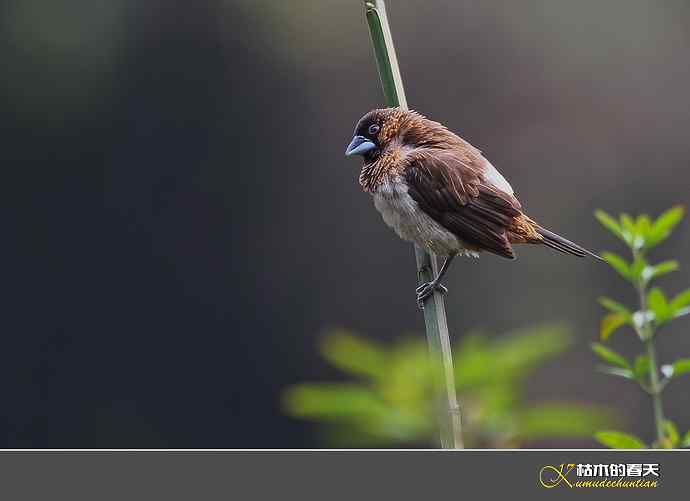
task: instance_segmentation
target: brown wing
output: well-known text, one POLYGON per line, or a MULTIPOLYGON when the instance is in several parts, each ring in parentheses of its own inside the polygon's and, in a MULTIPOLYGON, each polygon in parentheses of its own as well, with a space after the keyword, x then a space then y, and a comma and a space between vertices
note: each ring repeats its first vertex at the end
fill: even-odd
POLYGON ((514 225, 516 218, 522 215, 520 205, 515 197, 496 188, 484 181, 479 163, 483 161, 481 156, 473 160, 452 150, 419 150, 410 154, 408 165, 404 172, 410 195, 425 213, 454 234, 466 244, 511 259, 515 257, 507 232, 514 225))

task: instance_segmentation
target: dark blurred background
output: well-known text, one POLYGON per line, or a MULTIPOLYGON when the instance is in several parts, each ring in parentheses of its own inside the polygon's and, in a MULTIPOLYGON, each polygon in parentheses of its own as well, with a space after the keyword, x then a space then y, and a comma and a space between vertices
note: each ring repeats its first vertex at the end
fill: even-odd
MULTIPOLYGON (((4 317, 0 366, 0 447, 150 448, 301 448, 321 445, 313 425, 285 417, 278 402, 281 389, 295 382, 339 377, 317 355, 316 345, 324 328, 343 325, 375 339, 392 340, 407 332, 423 336, 423 322, 414 300, 415 277, 412 248, 388 230, 357 183, 360 162, 342 156, 357 118, 383 102, 360 2, 355 0, 285 1, 24 0, 3 3, 1 10, 3 74, 0 155, 5 174, 3 260, 4 317)), ((433 1, 388 1, 388 9, 410 106, 444 123, 481 149, 512 183, 530 214, 548 227, 594 249, 622 249, 593 219, 593 210, 657 213, 690 198, 690 65, 690 4, 684 1, 433 1)), ((629 430, 651 440, 652 418, 649 401, 633 384, 598 374, 588 343, 596 338, 601 311, 595 299, 603 293, 632 303, 635 297, 608 267, 536 248, 521 248, 516 263, 491 256, 458 262, 447 279, 449 324, 456 339, 474 327, 493 332, 554 320, 569 324, 577 334, 576 348, 531 379, 530 398, 568 397, 573 400, 611 405, 627 417, 629 430)), ((671 294, 690 284, 690 233, 687 222, 656 254, 660 258, 679 257, 683 269, 663 282, 671 294)), ((657 342, 661 360, 690 354, 687 319, 664 332, 657 342)), ((677 383, 666 392, 666 410, 684 430, 690 422, 687 384, 677 383)), ((615 348, 632 355, 641 348, 633 335, 620 333, 615 348)), ((584 440, 566 445, 588 447, 595 442, 584 440)))

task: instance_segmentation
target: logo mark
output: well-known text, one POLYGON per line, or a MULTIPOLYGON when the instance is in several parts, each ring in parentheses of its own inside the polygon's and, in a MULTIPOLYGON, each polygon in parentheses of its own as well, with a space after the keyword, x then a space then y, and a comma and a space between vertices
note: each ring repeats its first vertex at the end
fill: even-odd
POLYGON ((621 463, 615 464, 582 464, 564 463, 557 466, 553 465, 544 465, 539 472, 539 482, 544 488, 551 489, 559 486, 567 488, 655 488, 659 486, 660 469, 661 465, 657 463, 648 464, 636 463, 625 464, 621 463))
POLYGON ((575 464, 561 464, 558 468, 551 465, 546 465, 540 470, 539 479, 542 486, 549 489, 556 487, 562 483, 565 483, 568 487, 572 488, 573 486, 567 478, 567 475, 575 468, 575 464))

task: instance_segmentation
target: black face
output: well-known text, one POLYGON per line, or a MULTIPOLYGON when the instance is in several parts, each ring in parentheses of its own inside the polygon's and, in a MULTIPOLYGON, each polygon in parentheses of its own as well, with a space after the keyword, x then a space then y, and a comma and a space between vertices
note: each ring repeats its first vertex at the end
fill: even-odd
POLYGON ((346 151, 346 155, 360 155, 368 162, 373 160, 379 155, 381 146, 379 136, 382 126, 382 121, 380 116, 375 112, 368 112, 358 123, 355 129, 354 136, 346 151))
POLYGON ((354 136, 358 135, 366 138, 378 146, 380 146, 379 144, 378 135, 381 129, 382 125, 380 118, 373 113, 369 113, 363 117, 358 124, 354 136))
POLYGON ((365 137, 370 140, 376 144, 378 144, 378 134, 380 131, 381 125, 372 117, 359 125, 354 135, 359 135, 365 137))

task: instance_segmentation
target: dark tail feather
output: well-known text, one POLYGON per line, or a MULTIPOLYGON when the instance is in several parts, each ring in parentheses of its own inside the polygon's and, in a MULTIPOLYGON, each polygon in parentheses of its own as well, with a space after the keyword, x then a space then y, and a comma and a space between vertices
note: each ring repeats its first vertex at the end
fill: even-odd
POLYGON ((540 242, 553 249, 563 253, 574 255, 580 257, 584 257, 588 255, 597 259, 602 260, 599 256, 576 244, 554 233, 537 225, 536 230, 543 238, 540 242))

